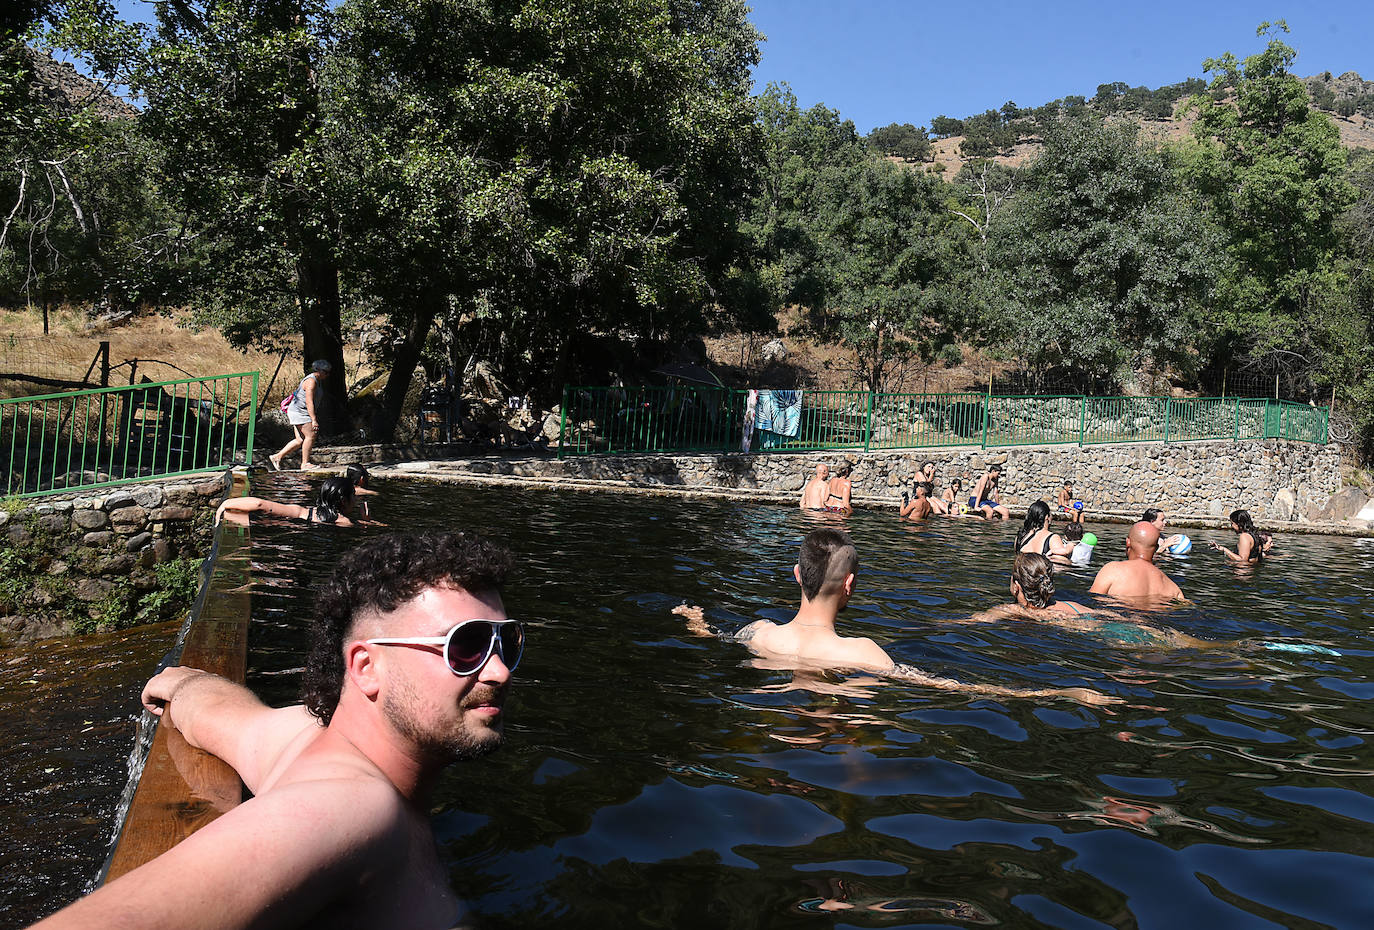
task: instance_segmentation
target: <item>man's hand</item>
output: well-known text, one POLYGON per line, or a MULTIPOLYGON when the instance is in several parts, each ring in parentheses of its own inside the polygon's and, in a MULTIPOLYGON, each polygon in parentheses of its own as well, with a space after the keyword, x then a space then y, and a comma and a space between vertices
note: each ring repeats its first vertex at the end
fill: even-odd
POLYGON ((682 604, 672 609, 671 613, 684 617, 687 621, 687 630, 697 636, 713 636, 704 618, 704 610, 699 606, 682 604))
POLYGON ((1123 703, 1123 699, 1086 688, 1066 688, 1051 693, 1087 705, 1104 706, 1123 703))
POLYGON ((157 716, 161 716, 177 690, 187 681, 192 678, 209 674, 204 671, 190 667, 173 666, 162 670, 146 683, 141 694, 141 702, 146 710, 157 716))

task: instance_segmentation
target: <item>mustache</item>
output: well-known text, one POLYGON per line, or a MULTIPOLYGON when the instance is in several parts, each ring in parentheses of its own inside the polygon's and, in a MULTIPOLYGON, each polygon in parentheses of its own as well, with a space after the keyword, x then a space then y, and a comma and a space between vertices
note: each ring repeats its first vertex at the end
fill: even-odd
POLYGON ((462 706, 469 707, 484 704, 490 704, 503 707, 507 691, 507 686, 494 686, 488 685, 475 687, 462 702, 462 706))

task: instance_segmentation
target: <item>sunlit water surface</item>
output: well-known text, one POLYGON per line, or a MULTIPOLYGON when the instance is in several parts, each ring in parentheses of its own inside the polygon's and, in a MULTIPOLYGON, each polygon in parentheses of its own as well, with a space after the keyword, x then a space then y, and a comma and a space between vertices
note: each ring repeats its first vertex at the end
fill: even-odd
MULTIPOLYGON (((1283 557, 1249 571, 1228 567, 1205 544, 1219 535, 1196 531, 1194 554, 1164 564, 1194 602, 1150 621, 1213 640, 1290 640, 1336 648, 1340 656, 1281 653, 1250 645, 1199 652, 1130 647, 1024 621, 974 626, 949 623, 1005 600, 1013 526, 935 519, 920 527, 874 511, 826 524, 788 507, 386 482, 373 512, 394 527, 468 527, 508 542, 519 558, 506 607, 530 624, 530 641, 507 707, 507 743, 500 753, 450 769, 434 801, 434 825, 455 886, 488 927, 746 927, 874 926, 1151 927, 1374 927, 1374 791, 1370 790, 1371 594, 1374 546, 1359 540, 1282 536, 1283 557), (858 676, 807 676, 755 667, 739 644, 689 636, 670 608, 685 601, 702 605, 719 627, 790 618, 798 591, 790 573, 801 536, 819 524, 845 527, 860 546, 860 584, 840 631, 874 637, 899 660, 956 680, 1031 687, 1091 686, 1127 700, 1114 708, 987 698, 858 676)), ((278 704, 295 698, 313 585, 364 532, 263 522, 254 526, 254 619, 248 683, 278 704)), ((1095 566, 1060 575, 1060 595, 1084 601, 1093 572, 1121 537, 1122 527, 1102 526, 1095 566)), ((260 493, 304 501, 311 491, 298 476, 269 476, 260 493)), ((131 709, 146 668, 130 663, 126 709, 131 709)), ((30 794, 38 808, 74 802, 30 794)))

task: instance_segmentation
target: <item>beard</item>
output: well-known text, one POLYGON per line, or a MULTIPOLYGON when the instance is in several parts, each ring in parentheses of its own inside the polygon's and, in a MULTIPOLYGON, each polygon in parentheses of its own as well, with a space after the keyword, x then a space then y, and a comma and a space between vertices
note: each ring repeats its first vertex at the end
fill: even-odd
POLYGON ((497 749, 503 741, 503 724, 499 721, 493 726, 468 723, 466 711, 477 704, 502 703, 504 689, 478 686, 468 693, 459 704, 457 712, 447 722, 431 723, 432 718, 449 716, 425 700, 409 679, 393 678, 393 685, 382 704, 382 710, 387 720, 400 735, 410 742, 425 756, 445 763, 480 757, 497 749))

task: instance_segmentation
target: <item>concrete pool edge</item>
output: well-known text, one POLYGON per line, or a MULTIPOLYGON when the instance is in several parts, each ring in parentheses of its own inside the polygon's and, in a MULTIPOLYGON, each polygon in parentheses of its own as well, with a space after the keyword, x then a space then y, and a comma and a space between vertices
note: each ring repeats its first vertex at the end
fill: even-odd
MULTIPOLYGON (((770 503, 797 507, 797 492, 698 486, 670 485, 598 479, 479 473, 462 470, 462 464, 443 461, 420 461, 368 466, 375 477, 431 481, 462 485, 515 487, 568 490, 586 493, 609 493, 659 497, 671 497, 770 503)), ((1374 530, 1333 523, 1261 521, 1265 529, 1280 533, 1374 539, 1374 530)), ((1169 525, 1182 528, 1225 529, 1229 527, 1228 521, 1207 515, 1168 511, 1169 525)), ((1130 524, 1140 519, 1136 511, 1091 511, 1088 522, 1130 524)), ((860 498, 853 501, 856 510, 893 511, 897 502, 889 500, 867 500, 860 498)), ((1025 508, 1011 507, 1015 519, 1024 516, 1025 508)))

